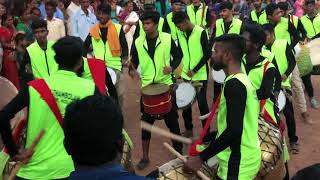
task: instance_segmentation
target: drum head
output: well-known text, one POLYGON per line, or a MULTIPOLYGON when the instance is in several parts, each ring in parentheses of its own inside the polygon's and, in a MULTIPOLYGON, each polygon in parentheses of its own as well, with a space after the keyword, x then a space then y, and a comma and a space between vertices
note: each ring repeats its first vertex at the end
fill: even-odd
POLYGON ((142 88, 142 94, 147 95, 158 95, 163 94, 169 91, 170 87, 168 85, 164 84, 152 84, 147 86, 146 86, 142 88))
POLYGON ((286 103, 286 99, 285 95, 283 91, 280 91, 278 98, 278 102, 276 103, 279 105, 277 105, 279 109, 279 111, 282 111, 284 108, 286 103))
POLYGON ((183 82, 178 84, 178 88, 176 90, 176 103, 178 107, 179 108, 183 108, 188 106, 191 105, 196 95, 196 91, 194 87, 189 83, 183 82))
POLYGON ((117 81, 117 77, 116 72, 112 69, 108 67, 107 68, 107 69, 111 77, 113 85, 114 84, 115 85, 117 81))
POLYGON ((314 66, 320 65, 320 38, 317 38, 313 40, 308 43, 307 45, 309 48, 310 52, 310 56, 312 63, 313 67, 314 66))
POLYGON ((222 70, 218 71, 212 70, 212 75, 213 79, 215 82, 223 84, 226 77, 226 75, 224 71, 222 70))

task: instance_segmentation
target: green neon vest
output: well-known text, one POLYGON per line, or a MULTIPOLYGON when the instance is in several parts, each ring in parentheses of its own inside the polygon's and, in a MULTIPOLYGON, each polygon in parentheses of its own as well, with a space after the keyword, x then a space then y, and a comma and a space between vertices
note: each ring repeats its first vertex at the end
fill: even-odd
MULTIPOLYGON (((162 32, 163 31, 164 19, 165 18, 160 17, 158 25, 158 32, 162 32)), ((140 31, 139 32, 139 36, 145 36, 146 35, 144 29, 143 28, 143 24, 141 20, 139 20, 140 31)))
POLYGON ((259 19, 255 10, 252 10, 250 14, 251 20, 258 23, 262 25, 265 24, 267 24, 269 22, 267 18, 267 16, 265 10, 263 10, 260 16, 259 15, 259 19))
POLYGON ((299 17, 294 15, 289 15, 289 17, 288 17, 290 22, 291 22, 297 30, 298 27, 299 17))
MULTIPOLYGON (((242 71, 246 73, 253 86, 256 90, 258 90, 260 89, 263 78, 264 71, 264 67, 268 60, 270 62, 269 59, 266 58, 265 60, 255 65, 255 68, 251 69, 249 73, 247 72, 246 71, 246 60, 244 57, 243 60, 241 64, 242 71)), ((274 103, 268 98, 264 107, 265 109, 269 114, 272 118, 275 123, 277 123, 277 120, 275 116, 274 107, 274 103)), ((266 71, 271 68, 275 68, 275 67, 272 63, 269 63, 267 66, 266 71)), ((273 87, 274 89, 274 85, 273 83, 273 87)))
MULTIPOLYGON (((259 101, 257 97, 255 88, 252 85, 248 77, 243 73, 239 73, 241 74, 231 75, 227 77, 224 84, 228 81, 235 78, 237 79, 245 85, 247 91, 247 95, 246 104, 243 122, 243 130, 241 138, 241 157, 240 164, 238 180, 245 180, 254 179, 256 175, 260 168, 261 160, 261 155, 260 144, 258 136, 258 123, 259 109, 259 101)), ((216 139, 220 136, 227 127, 227 111, 226 100, 224 94, 224 87, 223 89, 219 106, 217 121, 217 129, 218 133, 216 139)), ((216 155, 218 162, 219 162, 218 175, 221 179, 226 179, 228 171, 228 165, 229 159, 231 155, 231 151, 230 146, 224 150, 216 155)))
MULTIPOLYGON (((27 132, 26 148, 28 148, 42 129, 45 129, 45 133, 41 140, 37 146, 30 162, 26 165, 21 167, 18 176, 27 179, 59 179, 69 177, 70 174, 74 169, 72 158, 67 153, 64 147, 64 134, 62 129, 50 108, 40 96, 36 90, 29 86, 29 93, 30 97, 27 132)), ((94 94, 95 86, 91 81, 78 77, 74 72, 59 70, 56 73, 45 79, 55 98, 62 115, 64 115, 66 106, 74 100, 83 98, 94 94)))
POLYGON ((200 25, 198 26, 206 27, 207 23, 206 20, 206 16, 208 8, 208 6, 205 6, 204 13, 203 12, 202 13, 204 4, 202 2, 201 4, 197 11, 195 12, 193 4, 187 6, 187 14, 189 18, 191 23, 195 25, 200 25), (201 21, 202 19, 202 23, 201 21))
POLYGON ((172 20, 173 16, 173 12, 170 12, 167 16, 166 18, 170 29, 170 33, 172 37, 172 38, 175 42, 178 38, 178 33, 182 33, 178 28, 173 22, 172 20))
POLYGON ((206 49, 202 49, 201 42, 201 35, 204 29, 202 27, 195 25, 197 26, 194 26, 193 30, 188 40, 188 42, 185 34, 180 34, 179 37, 179 43, 183 52, 182 67, 181 77, 187 80, 196 80, 194 81, 201 80, 207 80, 207 72, 206 67, 205 65, 199 69, 191 79, 187 74, 191 69, 192 71, 201 60, 203 56, 203 52, 206 49))
MULTIPOLYGON (((101 38, 98 40, 97 40, 93 37, 92 36, 92 41, 93 51, 96 58, 100 59, 105 61, 107 67, 109 67, 120 71, 122 70, 122 66, 121 57, 119 56, 116 57, 112 55, 111 51, 109 47, 108 40, 104 43, 103 42, 101 38)), ((116 23, 114 23, 118 33, 118 37, 120 35, 121 27, 121 25, 116 23)))
POLYGON ((58 65, 55 60, 54 55, 55 57, 55 53, 52 47, 54 43, 53 41, 48 41, 47 44, 47 50, 44 51, 39 45, 36 40, 35 42, 28 46, 27 48, 30 58, 32 70, 33 75, 35 79, 41 78, 45 78, 55 73, 58 69, 58 65))
POLYGON ((287 40, 288 43, 291 44, 291 37, 289 32, 288 29, 289 24, 288 19, 281 17, 281 20, 280 21, 276 26, 274 30, 275 34, 275 38, 278 39, 283 39, 287 40))
MULTIPOLYGON (((287 59, 286 54, 287 41, 282 39, 277 39, 279 40, 275 40, 271 48, 272 53, 274 53, 276 61, 278 66, 278 71, 279 69, 280 75, 286 74, 285 73, 288 67, 288 63, 287 59)), ((286 88, 290 88, 291 87, 290 82, 290 77, 288 77, 287 80, 286 80, 282 82, 282 86, 286 88)))
POLYGON ((172 39, 170 34, 162 32, 159 32, 159 35, 157 40, 156 45, 154 56, 154 59, 150 58, 149 54, 148 53, 148 47, 147 43, 146 38, 145 36, 140 36, 136 39, 135 43, 138 54, 139 62, 141 69, 141 75, 142 87, 144 87, 148 85, 156 83, 160 83, 169 85, 173 84, 171 73, 167 75, 163 74, 163 68, 166 66, 170 66, 170 62, 171 54, 170 55, 171 47, 171 43, 172 39))
POLYGON ((216 37, 218 37, 224 34, 240 34, 242 23, 242 21, 240 19, 234 18, 233 19, 228 32, 225 32, 224 28, 224 24, 223 19, 218 19, 216 22, 216 37))
POLYGON ((317 14, 313 21, 313 23, 310 19, 308 15, 304 15, 301 19, 301 22, 307 34, 307 37, 311 39, 312 38, 316 35, 320 33, 320 14, 317 14))

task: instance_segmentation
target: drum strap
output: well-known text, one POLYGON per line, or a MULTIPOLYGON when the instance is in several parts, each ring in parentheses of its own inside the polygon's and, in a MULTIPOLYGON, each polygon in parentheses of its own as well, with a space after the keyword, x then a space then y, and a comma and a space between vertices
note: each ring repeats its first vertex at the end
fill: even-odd
POLYGON ((99 90, 101 94, 105 95, 107 90, 106 87, 105 81, 106 77, 106 67, 105 62, 99 59, 92 58, 88 58, 88 64, 93 80, 95 84, 99 90))
POLYGON ((192 144, 189 150, 189 155, 192 156, 196 156, 200 153, 197 150, 197 145, 199 145, 203 144, 203 139, 204 137, 207 133, 211 123, 213 119, 217 109, 220 102, 221 97, 221 93, 220 93, 212 109, 204 127, 199 138, 198 137, 197 141, 192 144))
MULTIPOLYGON (((264 99, 260 101, 260 113, 262 111, 266 103, 266 99, 264 99)), ((264 65, 264 69, 262 79, 262 81, 266 73, 267 67, 268 66, 270 62, 268 60, 264 65)))
POLYGON ((27 83, 27 84, 35 89, 40 95, 47 104, 55 116, 60 125, 61 127, 62 125, 62 115, 59 108, 54 96, 53 95, 49 87, 46 82, 42 79, 37 79, 27 83))

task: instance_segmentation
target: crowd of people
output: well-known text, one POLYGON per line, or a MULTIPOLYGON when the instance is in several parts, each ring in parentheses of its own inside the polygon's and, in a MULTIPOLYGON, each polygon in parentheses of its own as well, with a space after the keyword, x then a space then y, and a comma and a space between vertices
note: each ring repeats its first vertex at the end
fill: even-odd
MULTIPOLYGON (((290 154, 299 154, 299 140, 296 130, 295 109, 306 124, 313 124, 307 109, 307 102, 315 109, 319 109, 320 105, 314 94, 311 72, 301 74, 297 65, 295 47, 304 45, 320 37, 320 18, 319 9, 320 1, 312 0, 171 0, 120 0, 0 0, 0 75, 10 81, 19 91, 18 95, 0 111, 0 131, 2 140, 11 158, 24 163, 16 175, 17 180, 34 179, 148 179, 134 174, 134 170, 123 168, 118 161, 123 151, 124 142, 131 142, 130 138, 125 131, 126 123, 124 108, 126 90, 125 72, 134 79, 139 74, 141 84, 140 117, 135 117, 152 125, 158 119, 163 119, 171 133, 189 138, 198 137, 194 133, 192 106, 181 108, 176 104, 178 81, 187 82, 196 86, 196 98, 201 117, 210 113, 208 103, 207 92, 211 71, 223 71, 226 77, 219 83, 214 77, 213 90, 213 101, 219 105, 215 117, 216 129, 209 129, 205 137, 207 146, 190 152, 191 156, 186 163, 186 167, 195 172, 210 158, 216 157, 218 161, 217 179, 254 179, 259 173, 261 162, 261 154, 258 132, 260 116, 282 132, 286 126, 289 141, 287 146, 284 140, 282 157, 286 171, 285 176, 278 179, 289 179, 288 163, 290 154), (13 137, 10 122, 17 112, 28 106, 25 145, 19 146, 13 137), (144 95, 153 95, 162 90, 167 94, 168 100, 157 105, 147 105, 144 95), (151 107, 163 105, 170 102, 170 109, 164 113, 150 112, 151 107), (42 130, 46 130, 34 152, 27 151, 42 130), (286 101, 284 108, 279 110, 278 98, 280 93, 284 93, 286 101), (180 129, 178 121, 180 108, 185 127, 180 129)), ((135 168, 142 170, 150 165, 149 150, 152 132, 141 129, 142 156, 135 168)), ((182 142, 172 139, 173 149, 184 155, 182 142)), ((202 127, 205 127, 210 118, 202 118, 202 127)))

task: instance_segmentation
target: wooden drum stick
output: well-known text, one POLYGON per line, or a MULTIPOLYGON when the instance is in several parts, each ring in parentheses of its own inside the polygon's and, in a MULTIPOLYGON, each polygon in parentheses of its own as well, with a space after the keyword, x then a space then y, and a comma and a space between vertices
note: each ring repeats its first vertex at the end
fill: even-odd
MULTIPOLYGON (((187 159, 178 152, 171 146, 167 143, 165 142, 163 145, 174 155, 185 163, 187 162, 187 159)), ((198 170, 197 173, 198 176, 203 180, 210 180, 210 178, 208 177, 202 172, 198 170)))
MULTIPOLYGON (((37 137, 36 138, 33 142, 30 147, 27 151, 27 153, 33 153, 34 150, 37 145, 40 141, 45 132, 45 130, 41 130, 37 137)), ((16 175, 21 167, 23 166, 23 163, 19 162, 18 162, 14 168, 12 170, 8 178, 8 180, 14 180, 16 176, 16 175)))
POLYGON ((192 142, 192 140, 188 138, 174 134, 168 131, 163 129, 156 126, 153 126, 148 123, 141 121, 141 128, 143 129, 157 134, 171 139, 185 144, 191 144, 192 142))

